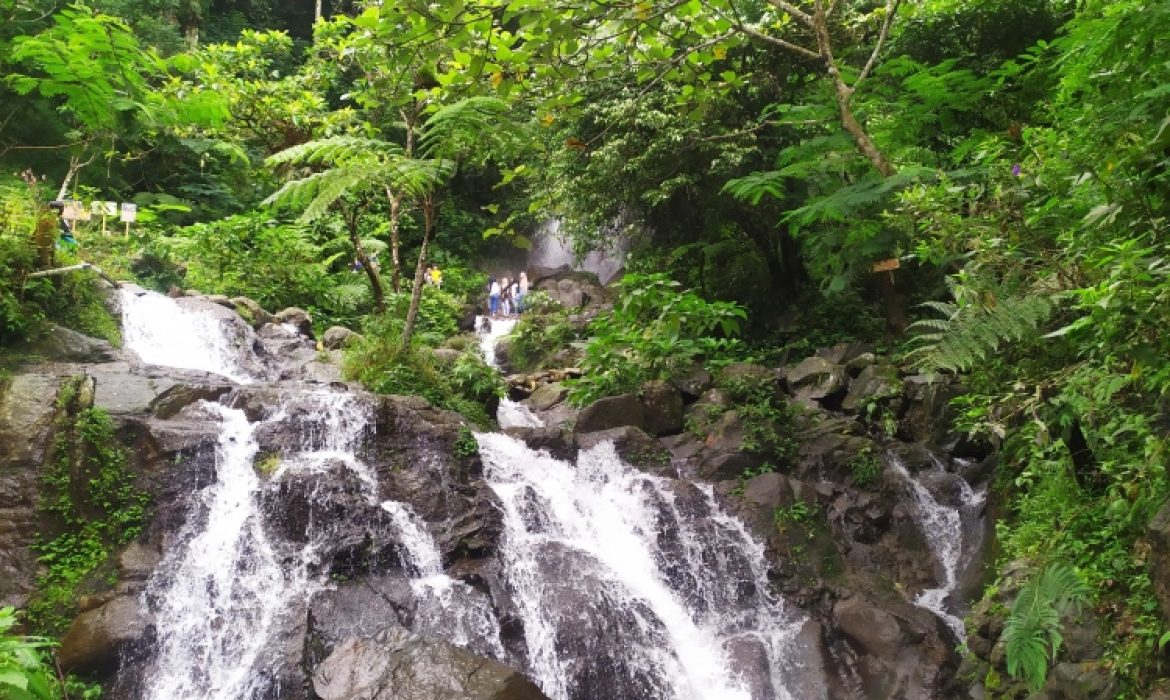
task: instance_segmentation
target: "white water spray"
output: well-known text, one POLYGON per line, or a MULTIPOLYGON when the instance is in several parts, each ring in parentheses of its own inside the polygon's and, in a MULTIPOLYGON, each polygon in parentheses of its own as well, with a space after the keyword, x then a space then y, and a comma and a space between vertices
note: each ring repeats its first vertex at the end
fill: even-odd
POLYGON ((242 323, 229 334, 224 320, 208 313, 187 308, 167 296, 127 286, 121 292, 124 346, 136 353, 145 363, 185 369, 200 370, 218 374, 240 384, 249 384, 259 379, 247 370, 241 358, 250 354, 254 366, 260 365, 251 349, 255 337, 250 328, 242 323))
POLYGON ((444 573, 440 554, 424 523, 407 504, 387 500, 380 505, 392 516, 411 567, 416 575, 410 580, 415 602, 414 631, 425 635, 444 639, 481 655, 501 660, 506 657, 500 638, 500 627, 487 596, 463 582, 451 578, 444 573))
MULTIPOLYGON (((947 600, 957 587, 960 563, 963 557, 964 541, 964 529, 963 516, 964 510, 976 514, 986 497, 985 492, 977 492, 962 478, 956 477, 960 490, 960 506, 954 507, 940 503, 923 483, 908 472, 903 461, 896 454, 890 453, 886 456, 890 464, 904 477, 912 492, 920 525, 929 547, 944 571, 939 587, 923 590, 915 600, 915 604, 932 611, 949 626, 961 643, 966 639, 965 627, 961 618, 951 612, 947 605, 947 600)), ((934 473, 945 473, 944 464, 934 459, 934 473)))
MULTIPOLYGON (((686 700, 748 700, 753 697, 748 683, 733 666, 729 649, 748 640, 761 649, 771 667, 767 697, 791 698, 784 685, 786 646, 802 623, 769 594, 761 549, 737 522, 720 512, 709 491, 640 473, 622 465, 610 443, 583 452, 576 467, 531 450, 521 442, 501 434, 479 434, 478 438, 489 484, 503 502, 505 523, 503 559, 524 627, 531 672, 549 696, 558 700, 574 697, 580 671, 596 662, 590 655, 605 654, 621 657, 616 663, 637 680, 647 697, 686 700), (581 616, 604 615, 605 621, 596 623, 619 644, 619 648, 572 648, 573 629, 581 616), (689 508, 698 510, 690 515, 678 503, 673 488, 691 488, 689 508), (577 610, 576 595, 590 610, 577 610)), ((817 689, 808 689, 803 698, 818 698, 817 689)))

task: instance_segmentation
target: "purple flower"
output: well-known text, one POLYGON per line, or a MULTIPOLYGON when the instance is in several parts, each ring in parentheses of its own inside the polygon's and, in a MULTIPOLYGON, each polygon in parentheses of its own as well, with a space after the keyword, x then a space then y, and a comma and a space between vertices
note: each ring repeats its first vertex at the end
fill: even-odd
POLYGON ((1021 175, 1022 169, 1020 163, 1014 163, 1011 169, 1012 176, 1018 177, 1021 175))

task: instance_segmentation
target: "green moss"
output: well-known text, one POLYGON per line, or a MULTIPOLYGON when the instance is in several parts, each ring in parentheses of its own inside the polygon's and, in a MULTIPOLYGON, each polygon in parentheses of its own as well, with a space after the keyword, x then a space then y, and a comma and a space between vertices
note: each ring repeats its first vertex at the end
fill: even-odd
POLYGON ((105 412, 92 406, 92 389, 87 377, 75 377, 64 383, 59 393, 50 455, 42 475, 38 510, 55 525, 40 535, 35 547, 44 570, 37 582, 37 591, 29 606, 29 620, 33 628, 44 634, 60 635, 76 613, 77 597, 82 594, 107 588, 115 574, 110 556, 115 549, 137 537, 144 522, 147 496, 135 487, 128 466, 127 451, 116 442, 113 423, 105 412))
POLYGON ((283 458, 277 453, 264 453, 258 456, 253 465, 256 472, 262 476, 268 477, 277 471, 283 462, 283 458))

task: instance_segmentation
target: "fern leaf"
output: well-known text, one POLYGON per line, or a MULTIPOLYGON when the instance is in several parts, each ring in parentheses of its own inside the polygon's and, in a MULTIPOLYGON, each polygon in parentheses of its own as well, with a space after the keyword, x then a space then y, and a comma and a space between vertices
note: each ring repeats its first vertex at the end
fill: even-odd
MULTIPOLYGON (((1050 297, 1041 295, 999 297, 988 294, 984 300, 969 302, 963 305, 940 302, 928 302, 922 305, 938 317, 919 320, 909 327, 916 334, 907 357, 917 369, 965 371, 984 360, 1006 342, 1018 342, 1035 335, 1037 328, 1051 315, 1053 303, 1050 297)), ((959 298, 966 295, 965 290, 955 289, 955 297, 959 298)))

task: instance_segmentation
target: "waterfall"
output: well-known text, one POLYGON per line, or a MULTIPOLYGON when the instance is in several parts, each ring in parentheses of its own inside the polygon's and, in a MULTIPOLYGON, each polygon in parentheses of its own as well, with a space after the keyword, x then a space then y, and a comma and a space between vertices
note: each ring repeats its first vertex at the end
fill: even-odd
POLYGON ((252 349, 256 336, 242 320, 229 329, 224 318, 182 305, 175 299, 126 284, 120 295, 123 312, 123 338, 125 347, 136 353, 143 362, 175 368, 200 370, 218 374, 240 384, 249 384, 261 378, 246 368, 262 366, 252 349))
MULTIPOLYGON (((790 684, 798 671, 791 646, 805 620, 771 594, 763 545, 752 538, 743 524, 720 509, 710 487, 645 475, 622 463, 610 442, 579 453, 576 466, 530 449, 522 442, 500 433, 477 434, 488 483, 503 504, 505 529, 501 552, 508 583, 523 623, 529 672, 553 700, 613 697, 683 700, 781 700, 794 697, 790 684)), ((496 341, 511 331, 515 321, 479 323, 481 351, 493 367, 496 341)), ((504 399, 497 414, 500 426, 539 426, 541 421, 523 406, 504 399)), ((809 700, 825 697, 825 688, 805 685, 798 697, 809 700)))
POLYGON ((539 226, 532 234, 533 247, 529 253, 527 264, 529 268, 538 267, 554 269, 565 265, 571 269, 596 273, 602 284, 608 284, 622 269, 626 252, 630 243, 625 231, 626 227, 625 217, 619 216, 604 231, 598 240, 611 241, 610 248, 590 251, 580 258, 576 255, 571 242, 561 234, 561 220, 550 219, 539 226))
POLYGON ((942 504, 923 483, 924 475, 950 474, 936 457, 933 461, 933 469, 924 471, 916 476, 911 475, 902 460, 895 454, 887 453, 887 462, 902 476, 910 487, 919 523, 929 548, 942 568, 943 576, 938 587, 922 590, 913 603, 933 612, 948 625, 960 642, 966 641, 964 622, 947 607, 947 600, 956 589, 964 550, 965 515, 976 518, 986 496, 985 490, 977 492, 960 476, 953 476, 959 487, 959 502, 957 506, 942 504))
POLYGON ((343 468, 354 472, 371 502, 377 493, 374 474, 352 454, 369 420, 367 408, 350 395, 326 391, 291 393, 267 420, 251 424, 242 410, 204 402, 201 409, 221 421, 222 429, 216 453, 216 482, 199 493, 191 515, 177 540, 183 544, 172 548, 148 584, 147 596, 155 603, 159 647, 148 687, 147 700, 235 699, 252 697, 261 692, 268 681, 264 668, 269 647, 281 630, 298 624, 312 596, 327 585, 315 555, 318 543, 310 523, 305 542, 288 553, 287 543, 278 542, 267 532, 261 494, 289 475, 343 468), (281 459, 280 466, 264 484, 253 465, 258 451, 255 431, 264 425, 289 421, 298 426, 302 444, 281 459))
MULTIPOLYGON (((737 521, 722 512, 708 489, 643 474, 622 464, 610 443, 582 452, 575 466, 529 449, 522 442, 501 434, 479 434, 478 439, 488 482, 503 503, 505 528, 502 556, 524 628, 530 672, 553 700, 590 697, 608 682, 617 690, 607 696, 712 700, 792 697, 785 685, 787 647, 803 621, 769 593, 762 548, 737 521), (751 656, 768 667, 764 682, 734 665, 732 656, 751 656), (623 674, 624 678, 602 679, 607 672, 623 674)), ((803 698, 817 697, 815 689, 804 689, 803 698)))
MULTIPOLYGON (((822 681, 799 668, 796 638, 806 620, 771 594, 763 548, 737 519, 722 511, 711 487, 642 474, 621 462, 612 444, 604 443, 580 454, 575 464, 559 461, 499 432, 477 435, 486 485, 498 500, 503 529, 497 553, 503 602, 447 574, 430 526, 409 504, 379 497, 377 474, 355 454, 373 423, 369 405, 360 396, 331 390, 276 386, 265 390, 267 415, 203 401, 187 409, 189 417, 219 421, 214 482, 191 495, 185 526, 174 537, 147 586, 146 599, 154 613, 158 644, 143 681, 147 700, 226 700, 282 696, 276 660, 304 622, 313 597, 332 586, 324 558, 331 532, 327 517, 279 530, 279 515, 264 506, 284 487, 305 489, 308 505, 330 498, 333 487, 358 495, 380 517, 373 536, 397 549, 411 591, 410 605, 401 612, 413 632, 450 641, 478 654, 523 666, 554 700, 641 698, 648 700, 817 700, 827 696, 822 681), (257 473, 256 460, 273 435, 282 435, 278 466, 265 478, 257 473), (506 642, 496 610, 507 610, 511 632, 506 642)), ((191 365, 188 348, 168 347, 164 327, 178 318, 212 337, 204 347, 232 347, 229 330, 192 310, 181 313, 153 300, 126 304, 126 327, 137 329, 136 349, 148 363, 191 365)), ((227 351, 200 359, 202 369, 230 377, 236 364, 227 351)), ((520 405, 506 402, 503 424, 539 424, 539 420, 520 405)), ((495 322, 481 341, 490 359, 496 342, 515 322, 495 322)))
POLYGON ((165 560, 151 582, 147 595, 162 602, 155 621, 160 641, 153 674, 146 697, 150 700, 238 699, 250 697, 255 690, 256 668, 276 618, 308 588, 303 569, 284 571, 266 533, 258 506, 260 481, 252 466, 257 450, 253 429, 243 412, 208 403, 204 405, 210 417, 218 416, 224 424, 216 455, 217 482, 199 494, 204 516, 192 519, 179 537, 187 544, 165 560))
POLYGON ((413 627, 416 632, 446 640, 482 655, 501 660, 507 656, 500 640, 500 626, 487 596, 468 585, 443 574, 440 554, 424 523, 407 504, 386 500, 381 505, 391 516, 398 530, 407 559, 415 574, 411 581, 416 607, 413 627))

